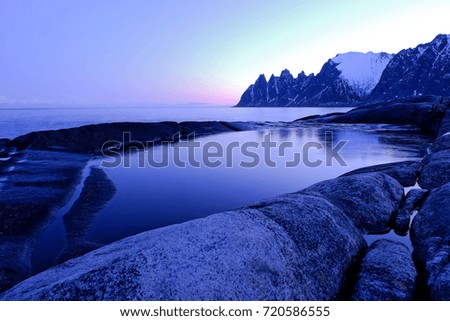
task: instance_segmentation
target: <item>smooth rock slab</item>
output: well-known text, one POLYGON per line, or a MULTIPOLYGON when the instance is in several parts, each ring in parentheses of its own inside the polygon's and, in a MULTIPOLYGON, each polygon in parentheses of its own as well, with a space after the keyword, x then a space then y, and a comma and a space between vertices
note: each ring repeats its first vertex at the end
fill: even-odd
POLYGON ((390 240, 383 239, 375 242, 371 245, 363 259, 353 295, 351 300, 380 301, 391 301, 412 300, 414 295, 417 272, 409 249, 402 243, 390 240))
POLYGON ((28 150, 14 154, 6 167, 0 170, 0 175, 7 177, 0 192, 0 292, 9 288, 31 274, 31 255, 39 233, 48 225, 53 218, 52 214, 67 201, 81 178, 82 171, 89 159, 88 155, 42 151, 32 151, 28 150))
POLYGON ((126 152, 136 148, 141 149, 152 145, 151 143, 155 142, 166 141, 171 142, 175 140, 178 134, 185 136, 192 134, 199 136, 233 131, 235 130, 232 126, 228 126, 226 122, 214 122, 190 122, 178 123, 174 122, 142 123, 131 122, 88 125, 75 128, 34 132, 20 136, 11 141, 11 145, 19 149, 48 150, 70 152, 96 154, 101 154, 109 149, 114 147, 123 152, 126 152))
POLYGON ((432 133, 437 134, 441 121, 444 116, 444 110, 441 108, 436 109, 432 107, 438 102, 435 97, 420 97, 409 99, 409 98, 386 102, 377 103, 355 108, 346 113, 334 115, 326 115, 311 119, 314 121, 337 123, 370 123, 387 124, 414 125, 432 133))
POLYGON ((58 208, 66 202, 81 177, 81 173, 90 156, 81 154, 34 151, 25 151, 15 155, 7 173, 4 169, 4 174, 7 178, 0 196, 0 236, 10 235, 14 236, 27 234, 49 216, 50 212, 58 208))
POLYGON ((427 298, 433 300, 450 300, 450 200, 450 183, 432 191, 413 220, 411 231, 411 238, 414 250, 414 256, 424 276, 424 281, 427 292, 427 298))
POLYGON ((344 212, 363 233, 381 233, 386 232, 389 228, 394 215, 398 210, 401 204, 404 193, 404 189, 396 180, 385 174, 381 173, 367 173, 363 174, 357 174, 320 182, 299 192, 299 193, 319 196, 324 197, 344 212))
POLYGON ((34 132, 15 138, 11 143, 19 149, 50 150, 81 153, 89 153, 100 154, 105 147, 104 144, 109 142, 108 147, 121 143, 125 146, 140 146, 150 141, 158 141, 163 140, 172 141, 173 135, 181 130, 178 123, 172 122, 162 122, 160 123, 112 123, 92 125, 88 125, 75 128, 34 132), (130 133, 124 141, 124 133, 130 133))
POLYGON ((114 243, 41 273, 26 280, 0 296, 0 300, 330 300, 337 299, 348 278, 348 273, 366 247, 365 241, 349 219, 340 210, 324 199, 303 195, 295 195, 270 201, 255 207, 217 214, 204 218, 143 233, 114 243))
POLYGON ((376 165, 362 168, 351 171, 342 175, 343 176, 348 176, 356 174, 376 172, 381 172, 385 174, 390 176, 398 181, 401 185, 407 187, 412 186, 416 183, 418 175, 420 171, 421 166, 420 162, 408 161, 399 162, 376 165))
POLYGON ((191 121, 187 122, 183 122, 179 123, 180 127, 180 132, 183 136, 190 135, 200 136, 217 134, 227 132, 232 132, 236 130, 233 126, 229 126, 226 122, 220 122, 214 121, 202 122, 191 121))
POLYGON ((448 149, 431 154, 424 158, 423 163, 423 167, 419 178, 418 183, 422 188, 427 189, 433 189, 442 186, 450 181, 450 150, 448 149))
POLYGON ((32 275, 31 258, 33 248, 34 240, 33 236, 19 236, 15 237, 0 237, 0 293, 8 289, 28 277, 32 275))

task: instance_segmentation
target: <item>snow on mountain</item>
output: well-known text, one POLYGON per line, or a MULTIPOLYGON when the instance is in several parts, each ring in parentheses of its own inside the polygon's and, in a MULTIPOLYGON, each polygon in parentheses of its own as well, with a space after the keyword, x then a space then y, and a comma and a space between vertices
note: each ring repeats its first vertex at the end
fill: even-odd
POLYGON ((338 65, 335 66, 341 73, 340 78, 346 81, 354 89, 356 93, 362 96, 369 94, 379 81, 383 71, 387 65, 394 56, 393 54, 367 52, 369 53, 352 52, 343 54, 339 54, 331 60, 338 65))

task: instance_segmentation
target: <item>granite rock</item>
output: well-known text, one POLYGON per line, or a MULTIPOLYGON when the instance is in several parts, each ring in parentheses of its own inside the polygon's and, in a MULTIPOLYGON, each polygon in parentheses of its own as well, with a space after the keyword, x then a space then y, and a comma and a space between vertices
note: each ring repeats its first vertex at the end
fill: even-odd
POLYGON ((325 198, 343 211, 363 233, 383 233, 388 230, 394 214, 397 212, 401 204, 404 193, 404 189, 396 180, 385 174, 381 173, 364 173, 341 177, 334 179, 320 182, 299 192, 304 194, 320 196, 325 198))
POLYGON ((147 232, 116 242, 38 274, 24 281, 0 296, 0 300, 332 300, 337 299, 348 284, 349 273, 366 247, 364 239, 345 214, 326 200, 312 196, 295 194, 267 201, 248 208, 217 214, 204 218, 147 232))
POLYGON ((354 170, 341 176, 347 176, 355 174, 376 172, 380 172, 390 176, 395 179, 403 186, 407 187, 412 186, 416 183, 417 179, 421 166, 420 162, 408 161, 399 162, 383 164, 366 167, 354 170))
POLYGON ((411 238, 414 250, 414 256, 418 265, 419 270, 423 276, 423 286, 426 290, 426 298, 433 300, 450 300, 450 199, 450 183, 448 183, 432 191, 413 220, 411 228, 411 238))
POLYGON ((381 239, 372 244, 363 258, 352 298, 353 300, 376 301, 395 301, 412 300, 414 295, 417 272, 409 249, 403 244, 396 241, 381 239))
POLYGON ((429 155, 424 158, 423 163, 423 167, 421 171, 418 183, 422 188, 427 189, 432 189, 437 188, 444 185, 450 181, 450 150, 446 149, 429 155))

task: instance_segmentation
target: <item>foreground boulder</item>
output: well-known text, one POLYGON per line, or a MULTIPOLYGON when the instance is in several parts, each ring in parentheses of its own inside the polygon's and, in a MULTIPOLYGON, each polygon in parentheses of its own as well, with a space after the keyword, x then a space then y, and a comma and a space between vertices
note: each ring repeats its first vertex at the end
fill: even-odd
POLYGON ((402 208, 397 214, 394 221, 393 227, 396 234, 401 236, 405 236, 409 230, 411 217, 415 210, 419 209, 419 208, 423 201, 427 196, 429 192, 428 190, 416 189, 412 189, 407 194, 402 208))
POLYGON ((409 249, 403 244, 396 241, 382 239, 373 243, 369 248, 362 262, 360 270, 358 274, 355 290, 352 296, 352 300, 377 301, 391 301, 412 300, 415 289, 415 285, 417 274, 415 266, 409 249))
POLYGON ((432 189, 437 188, 449 182, 450 182, 450 149, 447 149, 431 154, 424 158, 423 162, 423 166, 418 182, 421 187, 425 189, 432 189))
POLYGON ((342 123, 358 123, 387 124, 413 125, 418 127, 425 131, 437 134, 445 112, 445 107, 442 105, 437 106, 439 99, 431 96, 415 97, 377 103, 355 108, 346 113, 340 114, 332 114, 309 118, 309 121, 319 122, 342 123))
POLYGON ((449 183, 431 192, 413 221, 411 229, 411 238, 414 250, 414 256, 420 269, 423 273, 424 277, 423 283, 427 291, 428 299, 435 300, 450 300, 450 183, 449 183))
POLYGON ((450 133, 446 133, 448 134, 445 134, 436 139, 433 144, 430 148, 431 153, 435 153, 443 150, 450 149, 450 133))
POLYGON ((381 233, 386 232, 389 228, 394 215, 398 210, 401 204, 404 193, 404 189, 396 180, 385 174, 381 173, 367 173, 341 177, 336 179, 320 182, 299 192, 304 194, 320 196, 325 198, 343 211, 363 233, 381 233))
POLYGON ((341 292, 347 285, 349 274, 367 246, 360 233, 345 214, 323 198, 297 194, 292 194, 239 210, 217 214, 204 218, 143 233, 114 243, 45 271, 24 281, 0 296, 0 300, 331 300, 339 298, 341 292))
POLYGON ((420 162, 408 161, 402 161, 393 163, 383 164, 366 167, 354 170, 344 174, 341 176, 348 176, 356 174, 367 173, 380 172, 390 176, 395 179, 403 186, 407 187, 412 186, 416 183, 417 179, 421 166, 420 162))

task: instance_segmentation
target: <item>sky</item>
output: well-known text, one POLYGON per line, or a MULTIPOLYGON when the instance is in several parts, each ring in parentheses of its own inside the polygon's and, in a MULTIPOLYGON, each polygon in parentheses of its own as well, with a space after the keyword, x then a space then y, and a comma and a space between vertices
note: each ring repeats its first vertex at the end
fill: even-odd
POLYGON ((92 106, 235 105, 244 91, 262 72, 268 77, 272 74, 278 75, 287 67, 295 77, 302 69, 307 73, 317 73, 325 62, 339 53, 351 51, 396 53, 402 49, 429 42, 439 33, 449 34, 448 14, 450 10, 450 0, 409 1, 397 0, 358 1, 350 0, 259 0, 164 0, 0 0, 0 106, 18 105, 23 106, 92 106))

